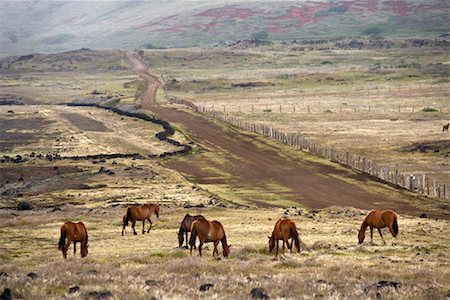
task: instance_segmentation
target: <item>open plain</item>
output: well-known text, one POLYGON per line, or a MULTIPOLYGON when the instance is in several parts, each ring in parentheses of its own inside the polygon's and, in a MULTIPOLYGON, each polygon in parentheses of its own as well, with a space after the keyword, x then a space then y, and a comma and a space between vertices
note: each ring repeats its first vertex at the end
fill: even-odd
MULTIPOLYGON (((14 298, 35 299, 63 298, 204 299, 249 299, 253 288, 262 288, 261 297, 292 299, 333 298, 433 299, 446 298, 450 294, 449 273, 450 250, 449 205, 447 201, 417 195, 376 181, 360 173, 192 112, 186 108, 165 103, 168 97, 176 97, 228 111, 255 121, 270 122, 288 130, 297 130, 321 141, 345 145, 368 156, 378 152, 386 163, 395 160, 399 167, 408 168, 402 162, 405 155, 413 170, 426 171, 441 180, 448 180, 448 139, 438 127, 449 118, 446 104, 448 83, 443 77, 431 78, 420 73, 415 77, 404 76, 393 83, 385 79, 387 70, 378 70, 365 81, 359 72, 370 70, 369 66, 349 66, 347 61, 333 68, 323 60, 335 64, 336 51, 314 49, 310 51, 290 52, 283 49, 244 49, 208 50, 184 49, 146 52, 140 59, 150 67, 149 73, 157 75, 165 88, 158 91, 153 103, 143 109, 138 96, 146 92, 147 82, 134 75, 124 53, 81 50, 75 53, 19 58, 3 61, 0 79, 2 105, 0 109, 0 217, 0 291, 9 287, 14 298), (187 213, 204 215, 208 219, 219 220, 224 226, 232 250, 229 259, 213 258, 211 243, 202 258, 178 246, 177 233, 180 222, 187 213), (369 234, 362 245, 357 245, 357 232, 366 213, 373 208, 394 208, 399 214, 400 233, 395 245, 386 229, 381 230, 388 245, 383 245, 376 231, 371 245, 369 234), (287 253, 277 258, 267 250, 267 237, 280 217, 292 217, 297 223, 302 241, 301 253, 287 253), (97 107, 75 107, 64 105, 74 101, 143 112, 169 121, 175 133, 171 138, 194 147, 188 155, 159 158, 161 153, 178 151, 180 147, 160 140, 155 135, 163 130, 160 125, 97 107), (85 222, 89 233, 89 255, 83 259, 70 255, 66 261, 57 249, 60 225, 67 220, 85 222), (153 227, 149 234, 140 234, 141 222, 137 223, 138 236, 133 236, 129 227, 121 237, 122 218, 128 205, 149 202, 161 204, 160 218, 152 217, 153 227), (415 153, 399 152, 397 147, 431 140, 444 141, 443 150, 415 153), (366 90, 381 82, 386 85, 380 111, 367 114, 369 103, 376 100, 366 90), (322 80, 336 70, 352 77, 342 85, 322 87, 322 80), (419 96, 402 111, 404 100, 397 96, 399 84, 404 91, 417 87, 419 96), (310 61, 291 70, 292 61, 314 56, 315 65, 310 61), (25 201, 33 205, 33 210, 17 210, 18 204, 25 201), (71 56, 84 58, 73 62, 71 69, 51 67, 69 64, 71 56), (230 86, 255 81, 266 82, 255 87, 230 86), (412 124, 423 124, 423 130, 411 125, 411 136, 400 129, 412 124), (306 64, 313 65, 303 76, 297 73, 306 64), (379 138, 380 124, 385 124, 384 136, 379 138), (419 111, 426 107, 436 107, 436 112, 419 111), (283 112, 291 104, 297 112, 283 112), (390 124, 404 124, 394 130, 390 124), (340 128, 341 135, 329 128, 340 128), (387 142, 381 146, 376 140, 387 142)), ((437 49, 433 59, 443 61, 442 68, 447 68, 444 54, 437 49)), ((354 50, 340 50, 343 56, 368 55, 354 50)))

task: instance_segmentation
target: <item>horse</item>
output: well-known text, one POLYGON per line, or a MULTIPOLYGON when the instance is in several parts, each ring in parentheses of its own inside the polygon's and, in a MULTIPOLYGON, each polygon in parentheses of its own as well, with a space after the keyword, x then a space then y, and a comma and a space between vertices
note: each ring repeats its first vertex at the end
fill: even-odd
POLYGON ((292 250, 294 242, 297 249, 298 253, 300 253, 300 243, 299 234, 296 225, 294 221, 290 219, 279 219, 276 223, 273 230, 272 235, 268 237, 269 239, 269 250, 271 253, 276 243, 276 257, 278 256, 279 250, 279 240, 283 240, 283 255, 285 250, 285 243, 287 243, 288 248, 292 254, 292 250), (289 245, 289 239, 292 239, 291 245, 289 245))
MULTIPOLYGON (((207 220, 201 215, 192 216, 188 214, 186 214, 186 215, 181 223, 180 228, 178 233, 179 247, 181 248, 184 242, 184 234, 186 237, 186 250, 188 247, 188 233, 191 232, 191 226, 193 221, 196 220, 207 220)), ((195 249, 195 244, 194 247, 195 249)))
POLYGON ((200 243, 198 248, 200 256, 202 256, 202 247, 204 243, 213 242, 214 244, 213 257, 217 254, 218 256, 218 251, 217 247, 219 242, 222 242, 223 254, 225 258, 229 256, 231 245, 228 245, 224 229, 221 223, 217 221, 209 221, 200 219, 192 222, 191 229, 191 234, 189 243, 190 245, 190 255, 192 255, 192 251, 197 237, 198 236, 200 243))
POLYGON ((153 212, 159 218, 159 204, 145 204, 141 206, 129 206, 123 218, 123 225, 122 236, 124 235, 124 231, 126 226, 128 226, 128 222, 131 221, 132 223, 132 227, 134 235, 137 235, 135 228, 136 221, 143 221, 142 234, 145 234, 145 220, 149 220, 150 226, 147 231, 148 234, 152 227, 152 223, 150 218, 153 212))
POLYGON ((76 223, 70 222, 65 222, 61 227, 61 233, 59 242, 58 249, 62 251, 64 259, 68 258, 67 257, 67 251, 72 241, 73 241, 74 245, 74 257, 76 254, 76 243, 79 242, 81 243, 81 258, 88 256, 88 236, 86 228, 84 223, 80 222, 76 223), (67 237, 67 243, 65 241, 67 237))
POLYGON ((449 129, 450 123, 445 124, 447 125, 443 125, 443 127, 442 131, 444 132, 445 131, 449 131, 449 129))
POLYGON ((397 219, 398 217, 396 213, 391 210, 371 210, 365 218, 358 233, 359 244, 363 243, 365 236, 366 227, 370 227, 371 237, 371 244, 373 241, 373 228, 377 228, 380 235, 385 245, 386 243, 383 237, 380 229, 387 227, 395 240, 398 234, 398 226, 397 219))

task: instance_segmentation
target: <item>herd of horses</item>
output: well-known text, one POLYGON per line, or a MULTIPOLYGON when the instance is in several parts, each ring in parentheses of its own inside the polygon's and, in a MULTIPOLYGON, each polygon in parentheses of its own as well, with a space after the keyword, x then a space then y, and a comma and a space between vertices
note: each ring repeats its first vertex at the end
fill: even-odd
MULTIPOLYGON (((188 249, 188 241, 190 248, 190 256, 196 245, 197 237, 199 241, 198 251, 200 256, 202 256, 202 248, 205 243, 214 243, 213 256, 219 255, 217 246, 221 243, 224 257, 229 257, 231 247, 228 243, 223 225, 217 221, 208 221, 204 216, 200 215, 192 216, 188 214, 182 220, 178 234, 179 247, 182 248, 185 241, 188 249), (191 234, 188 240, 189 233, 191 234)), ((286 245, 292 254, 293 245, 300 254, 300 249, 301 239, 295 221, 291 219, 284 218, 277 221, 269 238, 269 250, 271 254, 276 245, 276 257, 279 253, 279 240, 283 243, 283 252, 284 254, 286 245)), ((358 232, 358 243, 363 243, 367 227, 370 227, 371 239, 371 244, 373 240, 373 229, 376 227, 385 245, 386 243, 379 229, 387 227, 395 240, 398 234, 397 214, 390 210, 372 210, 364 219, 358 232)), ((88 254, 88 234, 85 225, 81 222, 76 223, 70 222, 66 222, 61 227, 61 232, 58 249, 62 251, 64 258, 67 258, 67 251, 73 241, 74 247, 74 256, 76 253, 76 244, 78 241, 81 245, 81 257, 86 257, 88 254)), ((146 233, 149 233, 152 226, 150 218, 154 213, 159 219, 159 211, 160 209, 158 204, 145 204, 140 206, 129 206, 127 209, 122 221, 123 225, 122 234, 123 236, 125 228, 130 222, 133 230, 133 234, 136 235, 135 225, 137 221, 143 221, 142 233, 145 234, 145 222, 146 220, 151 224, 146 233)))

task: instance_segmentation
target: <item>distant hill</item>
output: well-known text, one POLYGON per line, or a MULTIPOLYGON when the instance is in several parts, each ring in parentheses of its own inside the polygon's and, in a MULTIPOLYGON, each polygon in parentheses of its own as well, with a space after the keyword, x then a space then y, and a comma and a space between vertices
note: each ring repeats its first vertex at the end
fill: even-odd
POLYGON ((376 36, 387 38, 431 37, 450 32, 450 1, 436 0, 322 0, 300 1, 246 1, 220 0, 216 1, 192 0, 108 1, 35 1, 0 1, 0 56, 8 55, 71 50, 85 47, 101 49, 110 48, 130 49, 140 47, 178 47, 207 46, 229 41, 254 38, 275 40, 344 38, 364 36, 376 36))

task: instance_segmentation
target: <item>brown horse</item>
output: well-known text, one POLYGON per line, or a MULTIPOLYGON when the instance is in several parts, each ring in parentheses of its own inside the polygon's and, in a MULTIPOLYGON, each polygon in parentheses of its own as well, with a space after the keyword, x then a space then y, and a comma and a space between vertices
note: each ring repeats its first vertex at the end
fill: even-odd
POLYGON ((184 234, 186 237, 186 250, 188 247, 188 233, 191 232, 191 226, 193 221, 196 220, 205 220, 205 218, 201 215, 192 216, 188 214, 186 214, 186 215, 181 223, 180 228, 178 233, 179 247, 181 248, 184 242, 184 234))
POLYGON ((88 236, 87 231, 85 225, 81 222, 76 223, 70 222, 65 222, 61 227, 61 233, 59 242, 58 247, 59 250, 62 250, 63 256, 65 258, 67 258, 67 251, 72 241, 74 242, 74 256, 76 253, 76 243, 79 242, 81 243, 81 257, 86 257, 88 253, 88 236), (67 243, 65 241, 67 237, 67 243))
POLYGON ((287 243, 287 246, 292 254, 292 249, 294 242, 299 254, 300 250, 300 243, 299 234, 296 225, 294 221, 290 219, 279 219, 276 223, 273 230, 272 235, 268 237, 269 239, 269 250, 271 253, 276 243, 276 256, 278 256, 279 248, 279 240, 283 240, 283 255, 285 250, 285 243, 287 243), (289 243, 289 239, 292 239, 290 245, 289 243))
POLYGON ((442 129, 443 133, 445 131, 449 131, 449 129, 450 123, 445 124, 447 125, 443 125, 443 131, 442 129))
POLYGON ((137 235, 135 228, 136 221, 143 221, 142 233, 145 234, 145 220, 149 220, 150 226, 147 231, 148 234, 152 226, 151 217, 152 213, 156 214, 157 218, 159 218, 159 204, 145 204, 141 206, 128 206, 126 213, 123 218, 123 225, 122 236, 124 235, 124 231, 126 226, 128 226, 128 222, 131 221, 132 223, 132 227, 134 235, 137 235))
POLYGON ((196 220, 193 221, 191 226, 190 249, 190 253, 192 256, 192 252, 197 236, 198 236, 200 243, 198 248, 200 256, 202 256, 202 247, 204 243, 213 242, 214 244, 213 256, 218 255, 218 251, 217 247, 219 242, 222 242, 223 254, 224 257, 228 257, 230 252, 231 245, 228 245, 224 229, 221 223, 217 221, 196 220))
POLYGON ((370 227, 371 237, 371 244, 373 241, 373 228, 377 228, 380 235, 385 245, 386 243, 383 237, 380 229, 387 227, 395 240, 398 234, 398 226, 397 219, 398 217, 396 213, 390 210, 374 210, 369 212, 362 223, 361 227, 358 233, 358 239, 360 244, 364 241, 365 237, 365 232, 368 226, 370 227))

